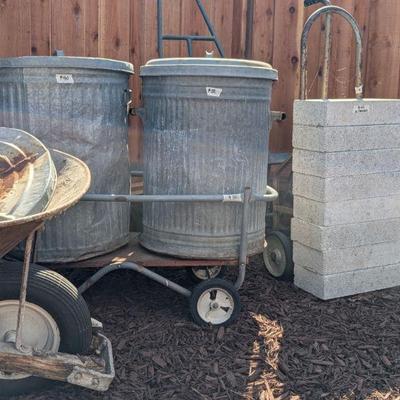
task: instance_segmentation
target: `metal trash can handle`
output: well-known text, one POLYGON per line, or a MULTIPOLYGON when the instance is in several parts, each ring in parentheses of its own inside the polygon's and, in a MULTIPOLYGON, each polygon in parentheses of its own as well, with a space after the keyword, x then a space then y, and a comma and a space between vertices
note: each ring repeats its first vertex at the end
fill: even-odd
POLYGON ((130 112, 130 106, 132 102, 132 90, 130 89, 125 89, 124 92, 124 100, 123 100, 126 106, 126 112, 128 116, 130 112))
POLYGON ((271 202, 277 199, 279 196, 278 192, 273 188, 269 186, 267 186, 266 189, 266 193, 264 194, 252 194, 252 200, 257 201, 271 202))
POLYGON ((346 19, 351 26, 354 32, 356 43, 356 80, 355 93, 357 99, 363 99, 362 69, 362 37, 361 32, 356 20, 348 11, 341 7, 329 5, 316 10, 307 20, 304 26, 301 41, 301 68, 300 91, 300 99, 304 100, 307 99, 307 95, 306 91, 307 87, 307 75, 308 53, 307 54, 308 36, 313 24, 320 15, 332 13, 338 14, 346 19))

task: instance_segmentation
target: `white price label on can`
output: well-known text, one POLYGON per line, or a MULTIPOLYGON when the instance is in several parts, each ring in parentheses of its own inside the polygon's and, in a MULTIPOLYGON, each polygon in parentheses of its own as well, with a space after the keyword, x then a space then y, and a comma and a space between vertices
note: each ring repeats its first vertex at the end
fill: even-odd
POLYGON ((221 88, 207 87, 206 86, 206 90, 207 96, 214 97, 220 97, 221 93, 222 93, 222 89, 221 88))
POLYGON ((242 195, 240 194, 231 194, 227 195, 223 195, 223 202, 242 202, 242 195))
POLYGON ((74 80, 72 74, 56 74, 56 79, 57 83, 66 84, 73 84, 74 82, 74 80))

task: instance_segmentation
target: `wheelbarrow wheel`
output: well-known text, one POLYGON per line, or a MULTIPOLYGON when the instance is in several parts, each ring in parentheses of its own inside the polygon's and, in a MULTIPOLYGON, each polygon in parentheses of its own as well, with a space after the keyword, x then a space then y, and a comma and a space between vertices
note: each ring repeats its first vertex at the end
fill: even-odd
POLYGON ((263 258, 266 269, 276 279, 289 281, 293 280, 293 272, 292 249, 292 244, 289 238, 283 233, 279 231, 272 231, 266 238, 267 245, 263 253, 263 258))
MULTIPOLYGON (((30 347, 51 352, 63 352, 73 354, 85 354, 89 350, 92 336, 92 330, 90 314, 85 301, 78 293, 76 288, 66 279, 58 273, 36 265, 31 265, 29 277, 23 331, 22 342, 30 347)), ((0 342, 15 342, 15 334, 22 267, 20 263, 0 262, 0 342)), ((9 396, 32 392, 36 389, 41 389, 52 381, 18 373, 11 374, 0 371, 0 396, 9 396)))
POLYGON ((190 312, 194 321, 201 326, 209 325, 218 326, 226 326, 232 324, 237 318, 240 312, 240 300, 238 291, 230 282, 218 278, 206 280, 200 283, 195 287, 189 300, 190 312))
POLYGON ((222 278, 224 275, 226 271, 226 267, 224 266, 214 266, 212 267, 196 267, 186 268, 186 271, 190 279, 195 283, 197 283, 216 278, 222 278))

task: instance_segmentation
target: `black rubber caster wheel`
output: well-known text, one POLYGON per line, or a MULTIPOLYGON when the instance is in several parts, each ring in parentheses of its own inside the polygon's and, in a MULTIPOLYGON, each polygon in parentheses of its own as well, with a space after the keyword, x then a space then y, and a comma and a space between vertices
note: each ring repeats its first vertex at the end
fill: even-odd
POLYGON ((224 275, 226 271, 226 267, 224 266, 216 266, 212 267, 196 267, 186 268, 186 271, 189 277, 194 283, 198 283, 211 279, 218 278, 222 278, 224 275))
POLYGON ((190 312, 194 321, 201 326, 211 325, 214 326, 226 326, 232 324, 237 318, 240 312, 241 305, 238 291, 231 282, 220 279, 210 279, 200 283, 195 287, 189 300, 190 312))
POLYGON ((293 279, 292 241, 283 233, 279 231, 272 231, 266 238, 267 245, 263 253, 264 264, 268 272, 275 278, 281 280, 292 281, 293 279))

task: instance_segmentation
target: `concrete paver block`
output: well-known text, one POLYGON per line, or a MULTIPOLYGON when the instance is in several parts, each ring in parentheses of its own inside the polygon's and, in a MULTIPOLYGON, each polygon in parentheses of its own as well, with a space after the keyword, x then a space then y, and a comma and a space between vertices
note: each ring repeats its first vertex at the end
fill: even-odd
POLYGON ((298 173, 293 173, 293 194, 308 198, 313 200, 325 202, 338 201, 343 201, 357 199, 362 199, 380 196, 392 196, 400 193, 400 171, 385 172, 374 174, 333 177, 329 178, 323 178, 315 176, 298 173))
POLYGON ((355 247, 400 240, 400 219, 387 219, 383 220, 359 223, 324 227, 308 223, 297 218, 293 218, 291 226, 291 239, 312 248, 323 251, 330 249, 338 249, 355 247))
POLYGON ((293 149, 293 171, 305 174, 323 177, 329 177, 355 175, 400 171, 400 148, 398 149, 391 149, 369 150, 342 152, 323 153, 297 149, 293 149))
POLYGON ((312 294, 321 299, 325 300, 352 295, 366 292, 388 288, 400 285, 400 264, 380 266, 374 268, 364 269, 341 273, 337 274, 323 275, 318 274, 295 264, 294 271, 294 282, 296 286, 312 294))
POLYGON ((400 218, 400 195, 394 196, 373 197, 365 199, 348 200, 344 201, 321 202, 298 196, 294 196, 294 216, 306 222, 321 226, 330 226, 344 224, 348 224, 378 220, 400 218))
POLYGON ((297 242, 293 242, 293 259, 294 263, 300 266, 322 275, 339 273, 385 265, 400 264, 400 241, 394 241, 341 249, 330 249, 323 252, 309 247, 297 242))
POLYGON ((394 99, 365 99, 361 100, 351 99, 337 99, 323 100, 318 99, 314 100, 296 100, 294 104, 294 124, 308 125, 313 126, 349 126, 372 125, 400 124, 400 100, 394 99))
POLYGON ((293 148, 322 152, 353 151, 380 149, 391 149, 400 148, 400 125, 380 125, 358 126, 346 126, 318 127, 295 124, 293 128, 293 148))

